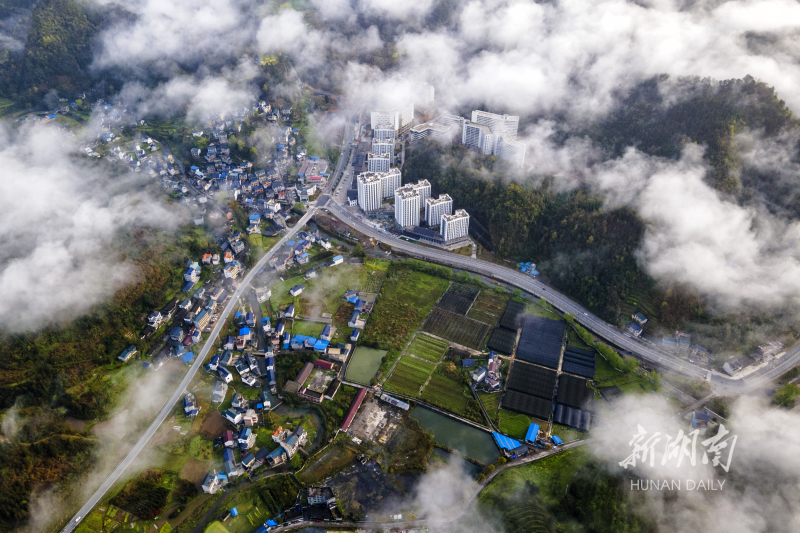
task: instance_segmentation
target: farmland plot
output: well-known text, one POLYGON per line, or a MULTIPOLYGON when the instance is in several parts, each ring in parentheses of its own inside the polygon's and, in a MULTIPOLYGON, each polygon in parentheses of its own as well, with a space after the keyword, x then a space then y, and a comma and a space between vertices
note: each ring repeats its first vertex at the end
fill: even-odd
POLYGON ((490 325, 438 308, 434 308, 431 312, 422 326, 422 330, 437 336, 473 349, 480 349, 490 329, 490 325))
POLYGON ((492 325, 497 324, 511 296, 510 294, 487 290, 482 290, 471 308, 467 314, 467 317, 492 325))
POLYGON ((448 289, 448 293, 473 301, 475 300, 479 293, 479 289, 457 283, 452 283, 448 289))
POLYGON ((416 335, 407 352, 431 362, 437 362, 447 347, 448 343, 421 333, 416 335))
POLYGON ((442 297, 437 306, 437 307, 462 315, 466 315, 472 304, 472 300, 467 299, 449 292, 447 292, 442 297))
POLYGON ((420 388, 423 385, 435 368, 435 364, 425 362, 414 358, 407 354, 402 357, 384 386, 386 390, 400 393, 414 397, 418 397, 420 388))
POLYGON ((465 387, 460 383, 443 375, 437 373, 432 376, 430 381, 423 391, 421 398, 430 403, 437 406, 460 415, 465 415, 468 399, 465 394, 465 387))

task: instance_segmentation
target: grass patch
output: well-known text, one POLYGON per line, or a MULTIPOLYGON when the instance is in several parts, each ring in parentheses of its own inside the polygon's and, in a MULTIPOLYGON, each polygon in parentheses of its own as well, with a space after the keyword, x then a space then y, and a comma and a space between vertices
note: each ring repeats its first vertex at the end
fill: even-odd
POLYGON ((501 393, 491 393, 479 392, 478 395, 488 415, 494 420, 496 414, 498 410, 501 396, 501 393))
POLYGON ((611 366, 599 353, 596 357, 596 367, 594 380, 598 388, 617 386, 623 393, 649 393, 657 388, 650 381, 634 372, 621 372, 611 366))
POLYGON ((500 432, 511 437, 519 439, 523 439, 525 436, 531 421, 529 417, 523 414, 515 413, 501 409, 498 410, 498 421, 497 425, 500 432))
POLYGON ((434 370, 435 364, 425 362, 414 358, 406 354, 401 359, 393 371, 388 381, 384 384, 384 388, 389 391, 397 392, 415 397, 419 397, 419 390, 434 370))
POLYGON ((291 332, 293 336, 298 335, 303 335, 318 338, 325 326, 325 324, 298 320, 294 320, 291 332))
POLYGON ((448 343, 424 334, 418 333, 408 348, 407 352, 424 359, 433 362, 438 362, 448 345, 448 343))
POLYGON ((568 346, 576 348, 588 350, 592 350, 592 347, 585 343, 580 337, 575 330, 571 328, 567 328, 568 334, 568 346))

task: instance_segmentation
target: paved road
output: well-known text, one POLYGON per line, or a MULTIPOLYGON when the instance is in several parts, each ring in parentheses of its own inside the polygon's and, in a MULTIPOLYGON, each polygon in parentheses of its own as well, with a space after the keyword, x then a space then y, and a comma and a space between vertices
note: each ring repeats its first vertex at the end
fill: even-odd
MULTIPOLYGON (((666 354, 608 324, 565 296, 526 274, 492 263, 400 240, 363 222, 346 209, 334 202, 328 202, 327 208, 341 220, 362 233, 386 243, 395 248, 429 261, 481 274, 519 288, 537 297, 543 298, 560 311, 572 314, 578 323, 625 351, 636 355, 648 363, 661 369, 673 371, 692 378, 705 379, 708 371, 681 359, 666 354)), ((778 360, 741 379, 734 379, 714 371, 710 381, 718 395, 742 394, 760 388, 800 362, 800 343, 778 360)))
POLYGON ((247 274, 235 291, 219 318, 200 352, 186 375, 176 389, 173 395, 165 404, 155 419, 128 454, 65 527, 61 532, 68 533, 74 530, 82 518, 90 513, 92 509, 132 463, 167 417, 171 415, 174 406, 182 397, 187 387, 203 363, 208 354, 216 345, 216 340, 221 330, 232 310, 239 305, 239 298, 243 296, 255 275, 264 267, 277 250, 313 217, 317 208, 311 208, 297 223, 247 274))

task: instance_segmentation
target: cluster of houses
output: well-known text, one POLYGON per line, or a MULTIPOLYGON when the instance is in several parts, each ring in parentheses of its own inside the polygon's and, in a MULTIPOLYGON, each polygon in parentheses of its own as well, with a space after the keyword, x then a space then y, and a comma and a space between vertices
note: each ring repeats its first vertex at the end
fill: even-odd
POLYGON ((291 460, 301 447, 307 443, 307 432, 301 425, 293 431, 279 427, 272 433, 272 440, 279 445, 272 451, 265 448, 253 450, 257 437, 255 432, 249 427, 236 430, 226 430, 219 440, 224 447, 223 454, 224 472, 218 473, 216 471, 208 473, 203 482, 202 486, 204 493, 215 494, 227 485, 231 476, 237 476, 252 472, 265 465, 269 468, 274 468, 291 460), (241 457, 240 461, 236 461, 235 452, 238 448, 241 457))
MULTIPOLYGON (((328 239, 321 236, 318 230, 311 231, 301 231, 297 233, 295 240, 288 241, 275 255, 269 262, 270 266, 278 271, 282 271, 295 264, 300 265, 308 264, 311 259, 308 252, 314 244, 319 244, 320 247, 326 250, 330 250, 332 246, 328 239)), ((342 263, 344 257, 338 256, 332 262, 331 266, 342 263)))
MULTIPOLYGON (((476 385, 481 384, 490 391, 495 391, 500 389, 502 385, 502 376, 500 371, 502 363, 502 360, 495 351, 490 351, 486 367, 485 365, 477 368, 470 373, 473 381, 476 385)), ((472 366, 475 362, 470 359, 462 359, 462 366, 472 366)))
POLYGON ((211 360, 206 366, 207 370, 218 374, 219 380, 212 391, 212 402, 221 403, 224 399, 227 392, 227 384, 233 381, 233 375, 230 369, 232 368, 238 373, 243 384, 249 387, 258 387, 260 382, 262 389, 265 385, 271 389, 275 388, 276 379, 274 358, 272 355, 258 356, 250 353, 238 354, 234 351, 226 349, 222 352, 214 355, 211 360))

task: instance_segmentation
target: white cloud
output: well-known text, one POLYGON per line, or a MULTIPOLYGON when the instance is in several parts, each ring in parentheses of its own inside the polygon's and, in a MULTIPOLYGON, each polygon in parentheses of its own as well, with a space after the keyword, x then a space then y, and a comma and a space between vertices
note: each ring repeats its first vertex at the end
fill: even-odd
POLYGON ((0 290, 4 295, 0 307, 0 322, 9 330, 33 330, 54 322, 63 322, 78 316, 109 297, 118 289, 136 279, 137 271, 134 265, 120 261, 111 245, 116 231, 135 226, 172 227, 178 221, 177 213, 150 197, 139 180, 130 175, 109 176, 102 169, 76 158, 71 138, 58 130, 45 126, 34 126, 13 134, 4 129, 0 130, 0 167, 3 171, 0 181, 0 226, 4 230, 0 243, 0 290))

